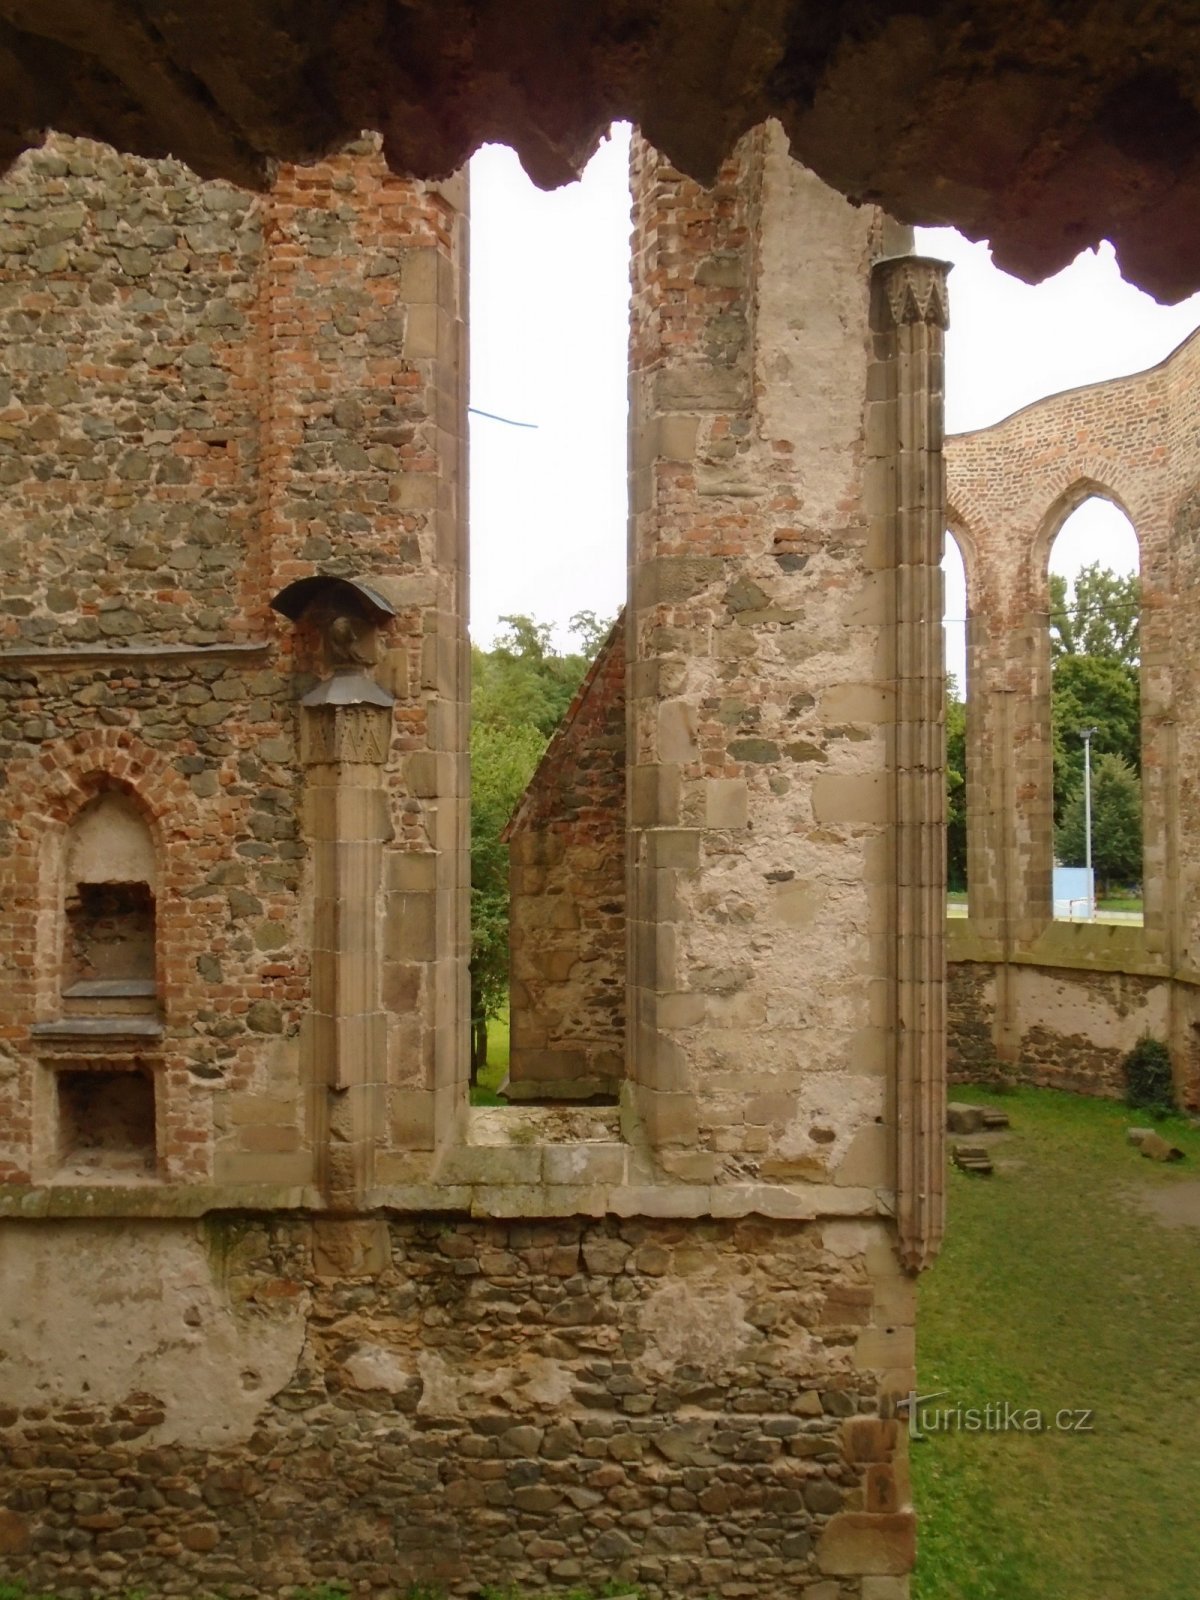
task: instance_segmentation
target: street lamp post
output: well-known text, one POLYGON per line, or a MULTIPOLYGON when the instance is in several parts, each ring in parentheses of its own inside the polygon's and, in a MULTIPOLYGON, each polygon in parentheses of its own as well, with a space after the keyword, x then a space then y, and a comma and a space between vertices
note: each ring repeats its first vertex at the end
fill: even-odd
POLYGON ((1079 730, 1084 743, 1085 762, 1084 779, 1085 821, 1085 866, 1089 873, 1089 920, 1093 920, 1095 915, 1094 877, 1092 875, 1092 821, 1090 743, 1092 737, 1098 730, 1095 726, 1079 730))

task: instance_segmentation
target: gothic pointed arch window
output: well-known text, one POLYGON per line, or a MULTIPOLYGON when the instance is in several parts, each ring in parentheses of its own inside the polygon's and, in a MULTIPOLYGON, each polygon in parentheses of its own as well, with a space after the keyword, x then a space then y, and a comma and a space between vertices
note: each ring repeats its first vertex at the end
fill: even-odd
POLYGON ((1126 512, 1104 492, 1094 492, 1081 499, 1061 524, 1049 550, 1047 580, 1053 770, 1054 915, 1058 920, 1089 920, 1095 916, 1141 923, 1143 845, 1141 762, 1140 558, 1138 537, 1126 512))

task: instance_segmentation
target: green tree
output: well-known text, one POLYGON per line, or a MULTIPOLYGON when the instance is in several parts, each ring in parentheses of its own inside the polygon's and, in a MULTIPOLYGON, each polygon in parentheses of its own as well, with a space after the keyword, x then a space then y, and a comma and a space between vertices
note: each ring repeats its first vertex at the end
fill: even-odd
POLYGON ((1054 764, 1054 811, 1056 821, 1061 821, 1068 803, 1081 787, 1084 758, 1081 731, 1093 727, 1096 731, 1091 740, 1093 759, 1102 754, 1118 756, 1137 774, 1140 770, 1140 688, 1137 668, 1115 658, 1067 653, 1054 662, 1052 682, 1052 725, 1054 764))
MULTIPOLYGON (((1130 765, 1116 754, 1101 754, 1092 760, 1092 861, 1103 894, 1112 885, 1140 883, 1142 872, 1142 817, 1140 780, 1130 765)), ((1082 785, 1066 804, 1062 820, 1056 831, 1056 852, 1064 865, 1081 866, 1086 862, 1085 800, 1082 785)))
POLYGON ((584 641, 584 650, 559 654, 553 647, 551 626, 520 614, 500 618, 505 627, 489 652, 473 646, 472 655, 473 720, 494 726, 529 725, 538 728, 548 739, 561 721, 590 662, 598 650, 611 624, 599 621, 592 612, 581 612, 571 619, 571 627, 584 641))
POLYGON ((945 728, 946 732, 946 787, 947 882, 949 890, 964 891, 967 886, 966 752, 966 707, 959 694, 954 674, 947 674, 946 686, 945 728))
POLYGON ((547 742, 540 729, 527 723, 492 725, 474 722, 470 740, 471 770, 471 1081, 473 1085, 487 1056, 487 1023, 503 1009, 508 993, 508 936, 509 914, 508 847, 500 838, 537 766, 547 742))
POLYGON ((568 623, 568 631, 580 640, 583 658, 590 664, 598 654, 613 625, 613 618, 599 618, 592 610, 583 610, 573 614, 568 623))
POLYGON ((1073 593, 1069 598, 1067 579, 1054 573, 1049 578, 1051 655, 1055 661, 1067 656, 1083 656, 1114 661, 1136 671, 1140 657, 1140 578, 1135 574, 1121 575, 1094 562, 1080 570, 1075 579, 1073 593))

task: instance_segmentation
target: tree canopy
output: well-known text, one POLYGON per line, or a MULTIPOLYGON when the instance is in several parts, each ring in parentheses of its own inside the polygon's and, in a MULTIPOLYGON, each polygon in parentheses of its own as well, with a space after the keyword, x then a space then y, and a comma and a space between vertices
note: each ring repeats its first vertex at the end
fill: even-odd
POLYGON ((1084 761, 1082 731, 1088 728, 1096 729, 1091 741, 1093 760, 1099 753, 1119 756, 1136 775, 1141 767, 1140 686, 1138 669, 1114 658, 1071 653, 1059 656, 1052 669, 1052 720, 1054 759, 1054 817, 1059 820, 1070 797, 1081 785, 1084 761))
MULTIPOLYGON (((545 749, 546 740, 539 729, 525 722, 505 726, 474 722, 471 731, 471 955, 470 966, 472 1026, 476 1035, 481 1034, 486 1055, 486 1022, 502 1012, 508 994, 508 925, 509 915, 508 848, 500 838, 545 749)), ((483 1063, 473 1060, 475 1070, 483 1063)))
POLYGON ((1093 563, 1081 569, 1075 579, 1073 591, 1069 598, 1067 578, 1054 573, 1049 577, 1051 659, 1074 656, 1115 661, 1136 672, 1140 658, 1140 580, 1137 574, 1122 575, 1093 563))
POLYGON ((490 651, 472 645, 472 697, 474 722, 492 726, 533 726, 548 740, 561 721, 588 666, 612 625, 588 611, 574 614, 568 628, 582 640, 582 650, 558 654, 552 644, 552 627, 521 614, 501 617, 504 628, 490 651))
MULTIPOLYGON (((1092 819, 1092 863, 1102 889, 1114 883, 1129 884, 1140 882, 1142 874, 1142 813, 1140 781, 1134 769, 1117 754, 1101 754, 1093 759, 1091 793, 1092 819)), ((1064 865, 1081 866, 1086 862, 1086 816, 1085 797, 1082 784, 1068 799, 1061 822, 1056 831, 1056 851, 1064 865)))
POLYGON ((1055 841, 1056 855, 1066 865, 1083 865, 1086 859, 1083 732, 1090 729, 1092 773, 1092 855, 1097 877, 1102 883, 1140 881, 1142 868, 1139 582, 1137 575, 1120 575, 1094 562, 1079 572, 1068 604, 1066 580, 1053 574, 1050 580, 1055 841))
MULTIPOLYGON (((1094 563, 1080 570, 1070 597, 1066 578, 1050 576, 1051 693, 1056 851, 1065 864, 1083 864, 1083 811, 1084 729, 1090 729, 1093 770, 1093 838, 1097 871, 1101 874, 1100 833, 1111 821, 1112 845, 1105 845, 1103 874, 1114 880, 1138 881, 1141 874, 1141 755, 1139 637, 1140 581, 1136 575, 1121 575, 1094 563), (1101 808, 1096 792, 1103 760, 1105 799, 1101 808)), ((953 674, 947 675, 946 753, 947 880, 952 891, 967 885, 966 750, 966 708, 953 674)))

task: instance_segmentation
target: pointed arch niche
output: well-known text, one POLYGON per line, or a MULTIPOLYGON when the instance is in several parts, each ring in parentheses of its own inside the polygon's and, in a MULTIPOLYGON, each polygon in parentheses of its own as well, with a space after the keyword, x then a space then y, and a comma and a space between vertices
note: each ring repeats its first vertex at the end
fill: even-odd
POLYGON ((103 1014, 117 1007, 124 1013, 152 1013, 157 993, 156 926, 157 854, 151 828, 136 802, 124 790, 102 789, 76 816, 67 833, 63 864, 62 991, 65 1015, 103 1014))
POLYGON ((43 956, 49 980, 42 997, 50 1016, 33 1027, 43 1055, 35 1108, 35 1165, 44 1181, 117 1180, 155 1177, 161 1167, 157 1073, 161 1035, 159 930, 160 852, 155 826, 133 793, 117 782, 103 781, 60 831, 47 837, 45 862, 47 898, 43 956))
POLYGON ((1053 766, 1053 898, 1055 920, 1105 920, 1141 924, 1144 837, 1141 770, 1140 544, 1131 520, 1112 493, 1089 484, 1067 499, 1067 511, 1048 545, 1046 570, 1047 620, 1050 662, 1050 736, 1053 766))
POLYGON ((943 598, 943 646, 946 681, 945 727, 946 739, 946 816, 948 915, 960 917, 969 915, 968 820, 968 731, 970 677, 968 654, 968 589, 966 564, 961 545, 953 529, 946 528, 942 566, 943 598))

